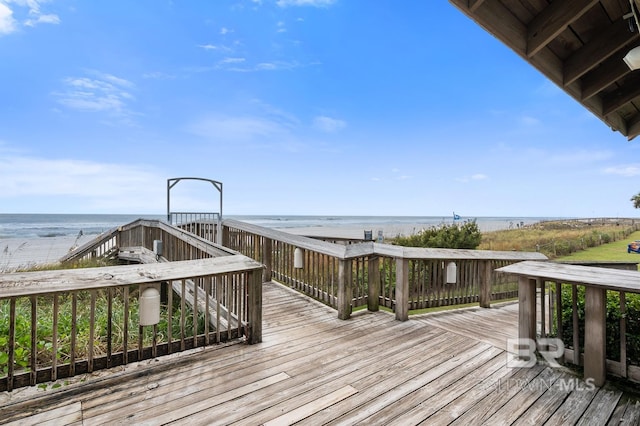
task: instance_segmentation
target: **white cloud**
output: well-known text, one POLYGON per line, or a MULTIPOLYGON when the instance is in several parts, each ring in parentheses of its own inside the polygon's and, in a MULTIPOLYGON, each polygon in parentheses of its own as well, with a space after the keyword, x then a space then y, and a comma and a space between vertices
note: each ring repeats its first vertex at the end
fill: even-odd
POLYGON ((457 181, 463 183, 467 183, 471 181, 479 181, 488 179, 487 175, 481 173, 477 173, 470 176, 466 176, 454 179, 457 181))
POLYGON ((214 51, 227 52, 231 52, 234 50, 233 49, 227 46, 223 45, 218 45, 209 43, 207 44, 196 45, 200 48, 206 51, 214 51))
POLYGON ((346 127, 346 123, 345 121, 325 116, 318 116, 314 118, 313 124, 314 128, 322 131, 328 133, 334 133, 346 127))
POLYGON ((534 126, 540 124, 540 120, 534 117, 530 116, 522 116, 518 119, 523 125, 528 126, 534 126))
POLYGON ((219 32, 221 35, 225 35, 229 33, 233 32, 233 30, 231 30, 225 27, 222 27, 219 32))
POLYGON ((640 176, 640 164, 633 164, 629 165, 622 165, 605 168, 603 171, 605 174, 618 175, 626 177, 631 177, 640 176))
POLYGON ((164 198, 162 182, 166 180, 165 174, 142 165, 125 165, 118 163, 103 163, 70 159, 52 159, 15 155, 3 155, 0 159, 0 200, 9 200, 15 205, 18 199, 24 199, 24 203, 31 203, 34 198, 46 199, 53 196, 57 199, 84 199, 78 207, 88 211, 97 208, 105 209, 112 212, 117 210, 134 211, 148 211, 150 205, 154 205, 164 198))
POLYGON ((237 57, 228 57, 223 59, 218 63, 223 64, 229 64, 240 63, 245 62, 245 58, 237 57))
POLYGON ((54 14, 46 14, 41 12, 41 4, 46 2, 46 0, 6 0, 2 3, 0 3, 0 33, 8 33, 14 31, 16 28, 16 21, 12 16, 14 11, 9 8, 8 4, 15 4, 18 8, 27 9, 29 10, 25 14, 29 17, 23 21, 24 26, 31 27, 44 23, 47 24, 59 24, 61 21, 58 15, 54 14), (2 31, 8 29, 11 31, 2 31))
POLYGON ((188 130, 197 135, 210 139, 222 142, 243 141, 270 140, 287 134, 289 129, 280 122, 265 117, 247 115, 245 116, 234 116, 213 114, 202 118, 189 126, 188 130))
POLYGON ((483 174, 475 174, 471 176, 472 181, 473 180, 483 180, 488 179, 488 176, 483 174))
POLYGON ((576 150, 576 151, 561 153, 552 155, 548 158, 549 163, 567 165, 580 165, 591 164, 609 159, 613 156, 613 152, 609 151, 576 150))
POLYGON ((68 77, 63 82, 65 87, 63 91, 54 93, 57 98, 59 103, 69 108, 82 111, 105 112, 117 116, 127 116, 132 114, 128 107, 128 102, 134 99, 133 95, 128 91, 135 86, 130 81, 108 74, 94 71, 90 71, 91 77, 68 77))
POLYGON ((334 4, 337 0, 279 0, 275 3, 280 7, 295 6, 303 6, 322 7, 326 7, 334 4))
POLYGON ((29 19, 25 21, 24 25, 26 26, 33 27, 36 25, 41 23, 58 24, 60 23, 60 20, 58 16, 53 14, 49 14, 47 15, 40 15, 35 19, 29 19))
POLYGON ((13 15, 13 11, 6 5, 0 2, 0 34, 8 34, 13 32, 17 29, 15 20, 12 15, 13 15))
POLYGON ((148 79, 167 80, 176 78, 175 76, 163 72, 157 71, 153 72, 144 73, 142 76, 143 78, 148 79))
MULTIPOLYGON (((224 68, 228 71, 241 72, 271 71, 290 70, 306 66, 296 61, 274 61, 272 62, 262 62, 255 65, 249 65, 242 67, 236 67, 238 66, 224 68)), ((314 64, 309 65, 316 65, 316 63, 312 63, 314 64)), ((219 70, 219 67, 215 68, 219 70)))

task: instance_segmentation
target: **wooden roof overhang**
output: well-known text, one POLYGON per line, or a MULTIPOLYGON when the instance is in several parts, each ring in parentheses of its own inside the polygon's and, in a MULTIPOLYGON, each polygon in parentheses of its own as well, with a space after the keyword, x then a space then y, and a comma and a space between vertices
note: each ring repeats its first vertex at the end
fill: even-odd
POLYGON ((638 12, 639 0, 448 0, 478 24, 513 50, 604 122, 613 130, 619 132, 630 140, 640 134, 640 71, 631 71, 623 60, 629 50, 640 45, 640 36, 632 10, 632 1, 638 12))

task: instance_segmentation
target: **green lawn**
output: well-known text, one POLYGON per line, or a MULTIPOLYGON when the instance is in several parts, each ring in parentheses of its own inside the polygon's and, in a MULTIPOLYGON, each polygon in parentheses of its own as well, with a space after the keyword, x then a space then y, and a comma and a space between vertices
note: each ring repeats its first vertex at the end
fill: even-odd
POLYGON ((640 254, 632 252, 633 253, 627 253, 627 245, 634 240, 640 240, 640 231, 630 235, 627 239, 610 243, 580 251, 568 256, 559 257, 557 260, 578 261, 615 261, 640 262, 640 254))

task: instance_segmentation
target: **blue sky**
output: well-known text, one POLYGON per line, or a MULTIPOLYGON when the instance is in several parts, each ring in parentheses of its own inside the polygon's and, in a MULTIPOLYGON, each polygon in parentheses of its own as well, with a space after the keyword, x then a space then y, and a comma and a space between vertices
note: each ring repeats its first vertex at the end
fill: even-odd
MULTIPOLYGON (((637 216, 629 198, 640 191, 639 141, 626 141, 446 1, 348 0, 85 1, 69 0, 0 0, 0 213, 165 213, 167 178, 192 176, 223 181, 225 214, 392 215, 446 216, 454 211, 464 216, 637 216)), ((172 205, 177 210, 216 211, 217 192, 203 182, 180 182, 172 191, 172 205)))

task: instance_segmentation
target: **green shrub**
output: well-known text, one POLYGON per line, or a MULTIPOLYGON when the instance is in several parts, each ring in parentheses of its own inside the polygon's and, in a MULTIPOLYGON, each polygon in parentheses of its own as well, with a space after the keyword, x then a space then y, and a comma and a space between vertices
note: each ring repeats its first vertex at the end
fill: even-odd
POLYGON ((470 249, 475 249, 481 244, 482 235, 475 221, 466 221, 462 224, 453 224, 449 225, 445 224, 428 228, 408 237, 398 237, 391 242, 396 245, 412 247, 447 248, 470 249))
MULTIPOLYGON (((619 292, 607 291, 606 304, 606 348, 607 358, 616 361, 620 361, 620 321, 621 317, 619 292)), ((636 365, 640 364, 640 294, 626 294, 626 316, 627 360, 636 365)), ((562 339, 567 347, 573 346, 573 324, 572 301, 572 291, 570 285, 562 285, 562 316, 563 332, 562 339)), ((585 298, 585 286, 578 286, 578 293, 577 302, 579 346, 584 348, 585 298)))

